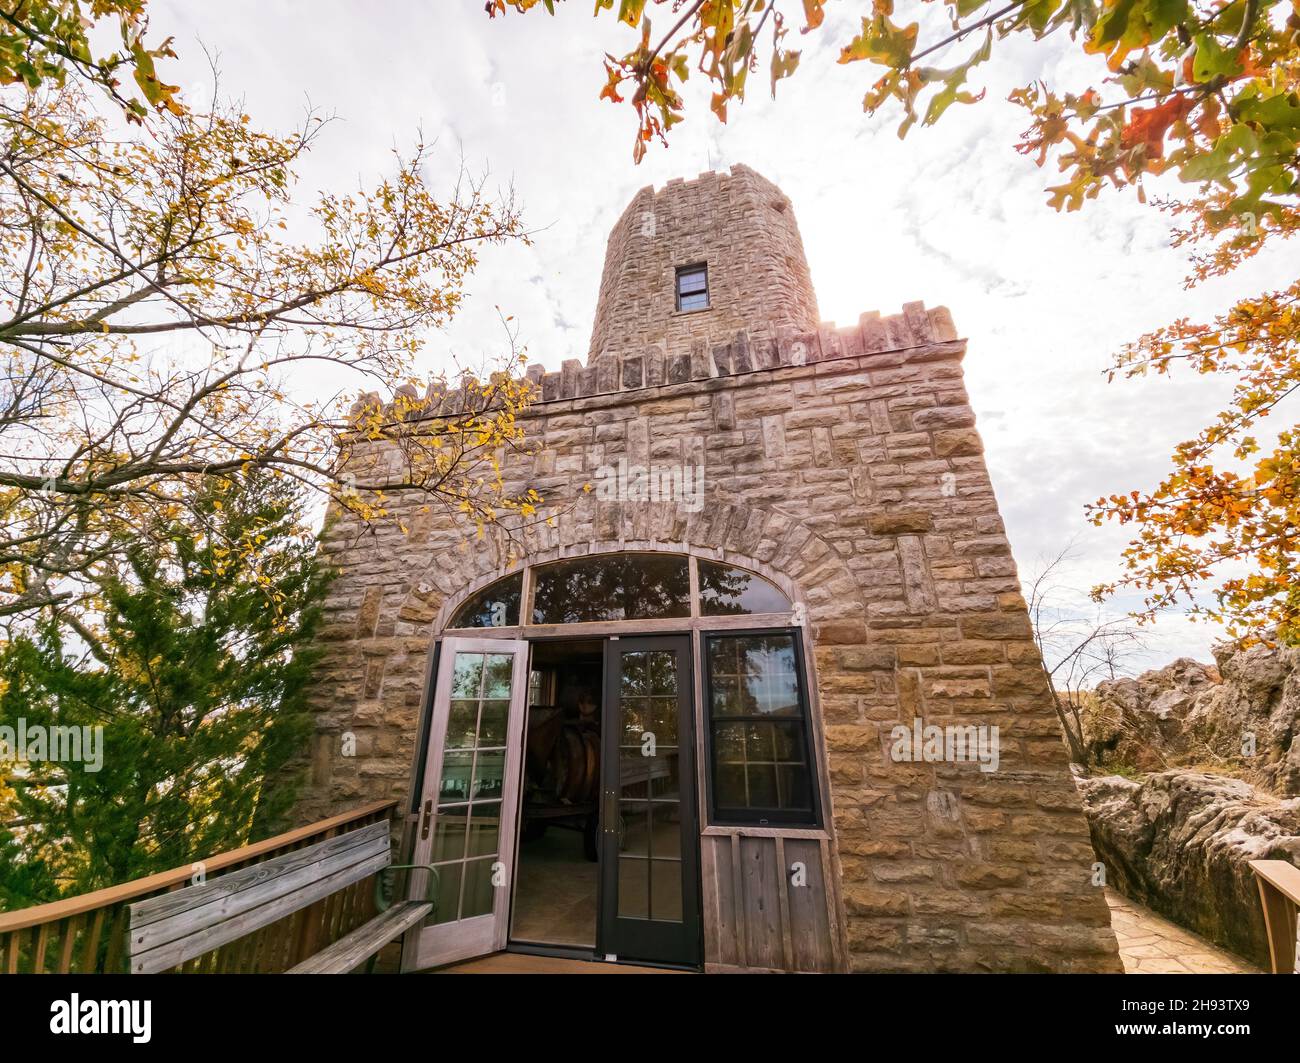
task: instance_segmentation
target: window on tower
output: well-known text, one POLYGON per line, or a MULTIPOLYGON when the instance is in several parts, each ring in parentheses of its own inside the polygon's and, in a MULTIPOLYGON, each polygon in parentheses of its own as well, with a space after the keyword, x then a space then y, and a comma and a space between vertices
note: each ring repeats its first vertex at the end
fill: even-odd
POLYGON ((689 311, 707 309, 710 305, 709 299, 707 266, 702 264, 678 268, 676 275, 677 301, 677 311, 689 311))

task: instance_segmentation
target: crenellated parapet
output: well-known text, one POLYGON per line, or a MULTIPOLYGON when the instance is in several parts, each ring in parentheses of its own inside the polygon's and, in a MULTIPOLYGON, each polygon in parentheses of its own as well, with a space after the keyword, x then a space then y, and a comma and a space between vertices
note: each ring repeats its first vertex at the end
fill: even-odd
MULTIPOLYGON (((670 354, 663 343, 648 344, 641 349, 620 354, 606 353, 585 364, 577 359, 564 360, 559 370, 548 372, 540 362, 528 365, 524 378, 533 385, 532 403, 591 397, 732 376, 867 355, 901 352, 958 341, 958 335, 947 307, 926 308, 921 301, 906 303, 901 314, 883 315, 875 311, 862 314, 856 325, 837 327, 834 322, 824 323, 813 332, 778 325, 768 336, 753 337, 747 329, 737 330, 731 341, 711 344, 702 339, 693 340, 689 350, 670 354)), ((409 383, 395 390, 395 402, 383 404, 386 414, 410 420, 457 416, 474 412, 473 399, 466 391, 435 380, 423 394, 409 383)), ((354 417, 383 403, 378 392, 364 393, 352 407, 354 417)))

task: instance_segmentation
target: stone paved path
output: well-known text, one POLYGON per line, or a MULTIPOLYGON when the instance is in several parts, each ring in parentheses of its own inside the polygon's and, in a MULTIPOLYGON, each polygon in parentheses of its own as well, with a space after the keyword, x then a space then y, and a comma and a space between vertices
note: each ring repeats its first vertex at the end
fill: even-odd
POLYGON ((1106 895, 1126 974, 1184 973, 1249 974, 1264 973, 1249 962, 1219 947, 1111 890, 1107 890, 1106 895))

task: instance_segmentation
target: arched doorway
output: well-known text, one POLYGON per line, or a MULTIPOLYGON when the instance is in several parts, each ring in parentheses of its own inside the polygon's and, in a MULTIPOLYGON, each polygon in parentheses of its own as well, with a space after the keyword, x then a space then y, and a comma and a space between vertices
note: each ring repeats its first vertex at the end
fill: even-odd
POLYGON ((701 832, 716 825, 764 829, 822 830, 827 824, 804 657, 800 608, 775 576, 691 553, 611 550, 523 566, 446 602, 432 688, 413 862, 436 868, 439 910, 407 952, 411 967, 430 966, 505 947, 696 967, 703 961, 701 904, 716 884, 701 880, 701 832))

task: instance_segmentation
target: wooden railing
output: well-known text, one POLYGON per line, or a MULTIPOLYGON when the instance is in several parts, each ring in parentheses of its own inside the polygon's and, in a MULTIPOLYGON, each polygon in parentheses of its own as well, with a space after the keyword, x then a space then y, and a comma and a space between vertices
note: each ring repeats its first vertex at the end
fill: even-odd
MULTIPOLYGON (((0 915, 0 973, 126 973, 125 952, 128 906, 135 901, 190 885, 196 870, 192 864, 120 885, 0 915)), ((180 969, 186 972, 248 972, 271 973, 286 970, 373 917, 373 876, 238 940, 188 962, 180 969)), ((347 830, 391 818, 396 801, 371 803, 334 817, 201 861, 206 876, 238 869, 310 845, 347 830)))
POLYGON ((1300 869, 1286 861, 1274 860, 1256 860, 1249 863, 1256 877, 1268 936, 1272 972, 1276 974, 1296 974, 1297 946, 1297 913, 1300 908, 1300 869))

